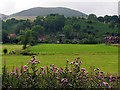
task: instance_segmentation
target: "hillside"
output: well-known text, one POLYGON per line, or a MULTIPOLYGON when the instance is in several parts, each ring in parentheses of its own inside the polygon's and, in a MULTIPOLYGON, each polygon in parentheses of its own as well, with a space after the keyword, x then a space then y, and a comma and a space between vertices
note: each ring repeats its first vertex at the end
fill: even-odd
POLYGON ((4 18, 5 20, 8 16, 0 13, 0 19, 4 20, 4 18))
POLYGON ((26 10, 24 10, 20 12, 10 15, 10 17, 21 16, 45 16, 52 13, 55 13, 63 15, 66 17, 73 17, 71 16, 78 17, 85 17, 89 16, 81 12, 67 8, 60 7, 54 8, 49 8, 35 7, 37 8, 33 8, 26 10))

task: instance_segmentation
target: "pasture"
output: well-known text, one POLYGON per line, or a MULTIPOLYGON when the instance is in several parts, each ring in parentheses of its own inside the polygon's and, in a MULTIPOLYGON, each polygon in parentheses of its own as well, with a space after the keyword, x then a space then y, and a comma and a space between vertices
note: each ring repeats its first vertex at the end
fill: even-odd
MULTIPOLYGON (((82 68, 86 68, 86 70, 89 70, 89 67, 92 66, 100 68, 101 71, 105 71, 107 74, 107 72, 112 73, 118 73, 118 48, 114 46, 107 46, 103 44, 90 45, 90 44, 71 44, 40 44, 33 46, 28 49, 33 52, 38 53, 40 54, 36 56, 37 60, 38 60, 42 63, 40 63, 40 68, 41 66, 45 67, 51 65, 49 64, 53 64, 58 67, 62 66, 61 67, 65 66, 67 58, 70 61, 68 62, 74 61, 75 58, 80 57, 80 59, 82 62, 82 68)), ((25 65, 26 63, 30 61, 31 57, 32 56, 15 55, 3 55, 2 59, 2 63, 4 63, 4 60, 6 60, 6 64, 8 68, 8 70, 12 70, 12 66, 15 65, 15 69, 16 67, 20 68, 21 65, 25 65)), ((20 50, 22 49, 22 45, 4 45, 3 44, 2 49, 6 48, 9 50, 7 51, 14 50, 20 50)))

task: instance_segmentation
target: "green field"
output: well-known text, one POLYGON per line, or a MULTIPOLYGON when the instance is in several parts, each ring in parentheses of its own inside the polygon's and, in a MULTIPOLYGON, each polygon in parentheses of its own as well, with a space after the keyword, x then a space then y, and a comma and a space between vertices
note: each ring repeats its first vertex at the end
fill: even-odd
MULTIPOLYGON (((90 66, 94 66, 100 68, 101 71, 105 71, 107 74, 107 72, 112 73, 118 73, 118 48, 114 46, 107 46, 103 44, 92 45, 88 45, 70 44, 38 44, 38 45, 31 47, 30 50, 34 52, 38 53, 40 54, 36 56, 39 61, 41 62, 40 65, 45 67, 46 65, 55 64, 55 66, 60 67, 60 66, 63 67, 66 63, 66 59, 69 59, 69 61, 74 61, 75 58, 80 57, 82 62, 82 67, 87 69, 88 71, 90 66)), ((6 59, 6 65, 8 66, 8 70, 10 70, 12 69, 12 65, 16 65, 14 66, 20 68, 20 65, 25 65, 31 58, 31 56, 13 55, 3 55, 2 60, 2 64, 6 59)), ((23 47, 20 45, 4 45, 3 44, 2 49, 7 48, 9 50, 19 50, 23 47)))

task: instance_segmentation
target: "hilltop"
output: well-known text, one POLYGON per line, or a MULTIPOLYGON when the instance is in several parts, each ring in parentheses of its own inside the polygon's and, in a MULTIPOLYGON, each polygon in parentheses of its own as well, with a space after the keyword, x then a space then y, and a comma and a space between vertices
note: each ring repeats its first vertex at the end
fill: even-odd
POLYGON ((65 16, 66 17, 88 17, 88 15, 83 13, 76 10, 71 9, 62 7, 48 8, 40 7, 37 7, 33 8, 21 11, 22 12, 15 13, 10 15, 10 17, 14 17, 18 16, 16 17, 21 16, 47 16, 47 15, 52 13, 56 14, 60 14, 65 16))

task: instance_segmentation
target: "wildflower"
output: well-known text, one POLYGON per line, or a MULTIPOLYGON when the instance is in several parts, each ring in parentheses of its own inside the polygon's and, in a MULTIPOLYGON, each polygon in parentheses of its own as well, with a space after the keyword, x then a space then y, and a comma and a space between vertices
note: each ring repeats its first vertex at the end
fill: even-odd
POLYGON ((40 63, 40 61, 37 62, 40 63))
POLYGON ((103 83, 105 86, 109 84, 104 82, 103 83))
POLYGON ((88 74, 88 72, 85 73, 88 74))
POLYGON ((46 68, 42 67, 41 67, 42 70, 46 68))
POLYGON ((45 73, 41 72, 42 75, 45 73))
POLYGON ((55 72, 55 69, 52 71, 55 72))
POLYGON ((78 63, 80 66, 82 62, 80 61, 78 63))
POLYGON ((113 76, 109 76, 111 80, 112 77, 113 76))
POLYGON ((64 81, 64 77, 61 81, 62 83, 64 81))
POLYGON ((34 58, 32 58, 31 60, 33 63, 34 59, 34 58))
POLYGON ((98 70, 99 70, 99 68, 95 68, 98 70))
POLYGON ((105 73, 102 71, 100 71, 100 73, 105 73))
POLYGON ((26 64, 24 67, 25 68, 27 68, 26 64))
POLYGON ((28 62, 27 65, 29 64, 28 62))
POLYGON ((35 60, 32 64, 36 64, 35 60))
POLYGON ((48 68, 48 66, 45 67, 48 68))
POLYGON ((69 71, 69 69, 65 70, 68 71, 69 71))
POLYGON ((77 66, 79 64, 77 63, 73 64, 77 66))
POLYGON ((54 67, 50 67, 51 71, 53 68, 54 67))
POLYGON ((23 65, 21 65, 21 68, 23 68, 23 65))
POLYGON ((58 79, 58 77, 55 78, 58 79))
POLYGON ((79 60, 75 59, 76 62, 79 60))
POLYGON ((72 73, 72 71, 69 72, 72 73))
POLYGON ((67 68, 67 66, 64 67, 67 68))
POLYGON ((54 67, 54 69, 57 69, 57 67, 54 67))
POLYGON ((68 62, 69 62, 69 60, 65 60, 68 62))
POLYGON ((77 59, 80 59, 80 57, 77 57, 77 59))
POLYGON ((92 79, 91 77, 90 81, 94 80, 92 79))
POLYGON ((15 74, 15 71, 13 69, 12 74, 15 74))
POLYGON ((28 71, 28 66, 26 70, 28 71))
POLYGON ((22 75, 20 72, 20 77, 22 75))
POLYGON ((93 70, 96 71, 96 69, 93 70))
POLYGON ((16 68, 17 73, 18 72, 18 68, 16 68))
POLYGON ((84 71, 85 71, 85 68, 80 69, 84 71))
POLYGON ((23 71, 26 72, 25 68, 23 71))
POLYGON ((68 85, 72 87, 72 84, 70 84, 68 85))
POLYGON ((56 69, 59 70, 59 68, 56 69))
POLYGON ((109 75, 109 73, 107 73, 107 78, 109 75))

